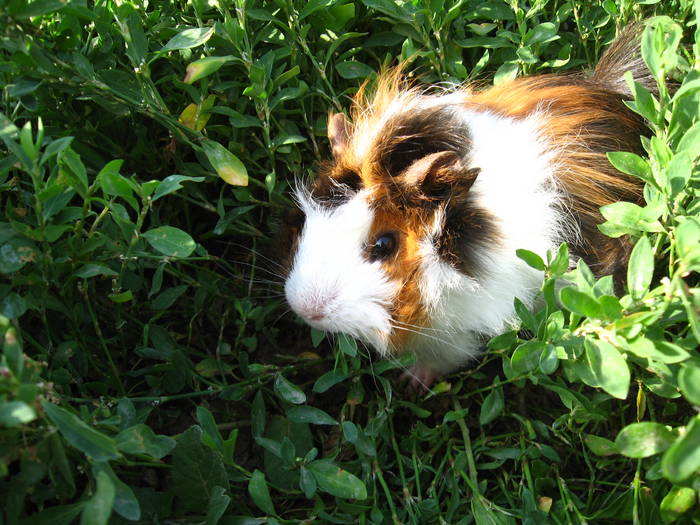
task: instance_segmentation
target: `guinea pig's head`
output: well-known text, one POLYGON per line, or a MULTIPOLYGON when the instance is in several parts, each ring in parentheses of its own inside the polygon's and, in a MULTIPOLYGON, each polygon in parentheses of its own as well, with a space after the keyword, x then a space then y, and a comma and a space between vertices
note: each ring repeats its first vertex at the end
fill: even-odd
POLYGON ((469 133, 460 116, 460 108, 452 104, 434 104, 434 98, 401 89, 395 83, 384 82, 369 103, 356 103, 351 121, 341 114, 331 115, 328 122, 328 134, 334 160, 321 164, 318 176, 310 186, 297 188, 295 195, 301 219, 294 229, 285 288, 286 297, 291 308, 311 326, 324 331, 346 333, 370 344, 383 354, 404 347, 407 339, 430 323, 431 309, 426 297, 426 273, 433 271, 436 264, 445 264, 467 272, 471 257, 463 242, 465 235, 474 237, 469 222, 479 221, 479 209, 472 204, 469 191, 479 171, 468 167, 469 133), (466 208, 471 210, 461 219, 452 211, 466 208))

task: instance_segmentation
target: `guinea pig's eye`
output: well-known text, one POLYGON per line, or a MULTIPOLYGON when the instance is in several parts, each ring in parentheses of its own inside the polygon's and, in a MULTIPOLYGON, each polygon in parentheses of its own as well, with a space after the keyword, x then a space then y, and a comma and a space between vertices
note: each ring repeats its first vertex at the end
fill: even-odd
POLYGON ((376 238, 373 244, 369 247, 370 259, 373 261, 386 259, 394 253, 398 245, 396 233, 388 232, 380 235, 376 238))

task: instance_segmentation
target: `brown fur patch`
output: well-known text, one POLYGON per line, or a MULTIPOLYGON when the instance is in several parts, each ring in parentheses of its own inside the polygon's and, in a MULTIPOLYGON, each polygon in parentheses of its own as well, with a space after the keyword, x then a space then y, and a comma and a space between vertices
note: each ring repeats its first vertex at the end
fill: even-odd
POLYGON ((604 221, 599 211, 599 207, 619 201, 642 202, 643 181, 619 172, 607 161, 607 152, 616 151, 643 153, 639 137, 649 132, 643 120, 625 106, 622 95, 605 89, 579 76, 545 76, 518 79, 506 85, 493 88, 471 98, 470 103, 510 117, 521 118, 538 111, 542 112, 544 119, 541 131, 556 152, 557 178, 568 196, 567 204, 582 233, 581 242, 571 247, 574 254, 583 258, 598 275, 613 274, 619 279, 624 273, 630 250, 630 243, 626 238, 612 239, 602 234, 596 226, 604 221))
POLYGON ((622 200, 641 203, 641 181, 617 172, 607 160, 606 153, 610 151, 642 152, 638 136, 648 133, 644 122, 623 104, 623 95, 618 94, 620 57, 609 54, 589 80, 581 75, 528 77, 471 94, 465 87, 463 104, 458 106, 454 97, 449 104, 420 105, 422 93, 406 84, 400 67, 380 75, 372 92, 364 84, 354 99, 351 123, 338 114, 332 116, 328 127, 335 161, 322 164, 312 190, 313 197, 330 206, 340 204, 359 189, 368 190, 375 217, 367 242, 370 246, 384 232, 394 232, 399 242, 397 251, 382 263, 389 278, 402 285, 391 309, 392 319, 400 326, 391 333, 390 340, 393 349, 400 350, 411 333, 428 323, 428 315, 419 290, 420 243, 430 231, 436 211, 445 208, 445 229, 435 244, 441 257, 469 276, 479 272, 478 249, 498 241, 498 224, 488 210, 478 208, 468 192, 479 170, 467 169, 471 142, 468 129, 459 115, 459 110, 470 109, 521 119, 538 112, 542 115, 542 132, 555 152, 556 176, 568 199, 563 205, 580 227, 582 239, 571 247, 572 253, 583 258, 598 275, 614 273, 618 280, 623 276, 630 250, 628 239, 610 239, 598 231, 597 226, 603 220, 599 210, 601 206, 622 200), (425 175, 415 171, 424 167, 420 160, 444 152, 453 152, 458 160, 454 164, 425 162, 425 175))
POLYGON ((404 208, 395 205, 384 189, 378 188, 375 198, 384 204, 375 208, 375 217, 369 235, 369 244, 373 243, 376 238, 387 232, 396 234, 398 242, 397 252, 381 263, 390 280, 401 283, 400 290, 391 307, 392 320, 397 327, 391 332, 390 345, 396 352, 405 347, 404 342, 411 335, 412 331, 424 326, 427 320, 427 313, 422 302, 418 285, 420 272, 420 241, 425 236, 427 219, 425 210, 404 208))

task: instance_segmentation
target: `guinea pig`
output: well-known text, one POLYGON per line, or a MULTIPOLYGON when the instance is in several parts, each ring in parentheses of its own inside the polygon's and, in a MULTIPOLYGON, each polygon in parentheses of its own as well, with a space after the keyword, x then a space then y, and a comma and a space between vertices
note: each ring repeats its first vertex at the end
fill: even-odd
POLYGON ((573 262, 581 258, 599 275, 624 273, 630 250, 629 239, 605 237, 596 226, 603 221, 598 208, 617 201, 642 202, 642 182, 615 170, 605 156, 610 151, 641 152, 640 136, 648 132, 643 120, 623 103, 630 96, 622 75, 630 69, 637 81, 650 85, 650 76, 638 54, 638 29, 626 30, 606 52, 592 73, 524 77, 481 91, 463 87, 437 93, 407 85, 399 68, 380 74, 372 91, 362 88, 353 100, 350 119, 341 114, 331 114, 327 127, 333 160, 321 164, 317 178, 309 185, 299 184, 294 192, 299 217, 288 224, 290 250, 284 294, 292 310, 311 326, 324 331, 346 333, 374 347, 383 356, 413 351, 417 363, 410 373, 413 385, 430 385, 439 375, 459 368, 479 353, 485 341, 516 324, 515 297, 532 307, 543 276, 516 256, 516 249, 523 248, 542 255, 567 241, 573 262))

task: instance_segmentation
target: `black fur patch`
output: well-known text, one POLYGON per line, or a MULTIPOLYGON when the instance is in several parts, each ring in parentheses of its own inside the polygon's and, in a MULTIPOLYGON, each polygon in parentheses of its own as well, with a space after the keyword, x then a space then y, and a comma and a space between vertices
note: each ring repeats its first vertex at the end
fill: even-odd
POLYGON ((501 241, 496 218, 488 211, 478 206, 470 189, 479 172, 479 168, 469 167, 469 155, 471 148, 471 136, 467 125, 453 106, 438 106, 400 114, 389 121, 382 132, 375 153, 375 160, 388 177, 387 184, 391 185, 397 179, 389 198, 400 208, 420 208, 431 218, 440 205, 445 204, 445 223, 442 234, 436 242, 436 248, 441 258, 455 267, 458 271, 473 277, 487 270, 484 266, 485 262, 480 255, 490 246, 501 241), (443 172, 438 176, 428 176, 418 187, 410 187, 400 183, 397 178, 414 163, 428 155, 445 151, 454 152, 459 160, 454 165, 454 169, 443 172))
POLYGON ((470 150, 471 139, 466 125, 452 106, 438 106, 402 113, 389 120, 378 138, 377 147, 374 152, 374 159, 390 177, 394 177, 399 175, 414 162, 430 154, 445 151, 452 151, 465 158, 470 150))
POLYGON ((453 194, 448 202, 445 212, 445 224, 441 235, 436 243, 436 248, 441 258, 452 265, 461 272, 471 277, 475 277, 489 271, 485 266, 486 262, 481 255, 490 247, 500 242, 500 233, 496 218, 487 210, 478 206, 475 202, 474 195, 470 192, 462 194, 453 194))
POLYGON ((319 175, 314 182, 311 193, 314 199, 322 205, 329 207, 335 207, 347 202, 352 195, 362 189, 363 185, 362 181, 358 173, 350 169, 339 166, 332 162, 323 162, 319 167, 319 175))

